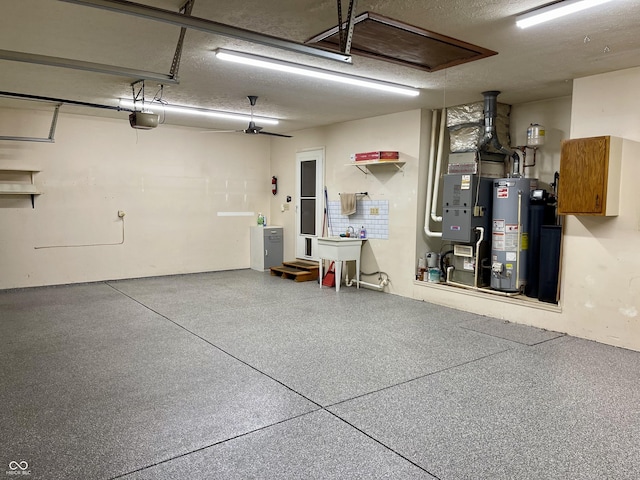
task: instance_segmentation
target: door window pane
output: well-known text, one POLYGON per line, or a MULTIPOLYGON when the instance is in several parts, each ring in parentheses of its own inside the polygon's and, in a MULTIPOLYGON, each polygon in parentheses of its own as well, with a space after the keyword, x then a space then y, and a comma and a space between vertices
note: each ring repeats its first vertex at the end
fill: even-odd
POLYGON ((301 162, 301 191, 300 196, 304 198, 305 197, 316 197, 316 159, 311 161, 305 161, 301 162))
POLYGON ((301 234, 312 235, 316 235, 316 214, 315 210, 316 200, 314 199, 302 199, 301 202, 300 216, 301 234))

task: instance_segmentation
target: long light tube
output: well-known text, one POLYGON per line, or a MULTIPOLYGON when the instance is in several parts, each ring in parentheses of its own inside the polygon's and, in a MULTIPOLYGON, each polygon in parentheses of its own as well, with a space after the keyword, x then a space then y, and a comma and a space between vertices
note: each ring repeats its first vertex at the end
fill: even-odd
MULTIPOLYGON (((249 122, 252 118, 250 115, 206 109, 198 107, 181 106, 156 102, 144 102, 144 111, 159 114, 163 112, 170 112, 215 118, 249 122)), ((268 117, 253 116, 253 120, 263 125, 276 125, 280 122, 276 119, 268 117)), ((120 99, 120 106, 128 108, 135 108, 142 107, 142 102, 136 102, 126 99, 120 99)))
POLYGON ((609 2, 610 0, 564 0, 516 17, 516 25, 521 28, 525 28, 558 18, 609 2))
POLYGON ((335 72, 314 67, 297 64, 275 59, 240 52, 236 52, 218 48, 215 52, 216 57, 222 60, 299 75, 368 88, 394 93, 417 97, 420 93, 419 89, 402 85, 335 72))

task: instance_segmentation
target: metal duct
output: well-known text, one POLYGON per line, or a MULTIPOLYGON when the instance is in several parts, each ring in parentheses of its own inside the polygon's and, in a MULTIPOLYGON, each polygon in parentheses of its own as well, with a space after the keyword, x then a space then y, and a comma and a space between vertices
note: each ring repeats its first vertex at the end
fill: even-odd
POLYGON ((486 91, 481 93, 484 97, 484 113, 485 131, 484 136, 480 142, 479 149, 483 151, 484 147, 491 146, 498 151, 513 158, 513 176, 520 176, 520 158, 517 152, 501 145, 498 139, 496 128, 497 108, 497 97, 501 91, 486 91))
POLYGON ((483 149, 483 147, 490 145, 500 152, 510 156, 514 154, 512 150, 504 147, 499 143, 496 129, 497 107, 497 97, 500 93, 500 91, 486 91, 481 93, 484 97, 484 127, 485 133, 479 144, 479 149, 483 149))

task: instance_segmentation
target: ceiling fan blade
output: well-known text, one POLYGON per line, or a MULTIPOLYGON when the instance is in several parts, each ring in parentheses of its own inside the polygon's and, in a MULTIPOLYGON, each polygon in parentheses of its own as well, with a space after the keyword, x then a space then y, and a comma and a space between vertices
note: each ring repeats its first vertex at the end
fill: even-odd
POLYGON ((287 138, 292 138, 292 136, 283 134, 275 133, 264 131, 259 131, 258 133, 260 134, 274 136, 282 137, 287 138))
POLYGON ((240 133, 245 132, 244 130, 205 130, 200 133, 240 133))
POLYGON ((253 107, 255 106, 258 96, 251 95, 247 97, 251 105, 251 115, 249 123, 247 129, 235 130, 206 130, 201 133, 242 133, 254 135, 259 134, 281 137, 286 138, 292 138, 292 136, 288 135, 264 131, 263 131, 261 126, 256 125, 253 119, 253 107))

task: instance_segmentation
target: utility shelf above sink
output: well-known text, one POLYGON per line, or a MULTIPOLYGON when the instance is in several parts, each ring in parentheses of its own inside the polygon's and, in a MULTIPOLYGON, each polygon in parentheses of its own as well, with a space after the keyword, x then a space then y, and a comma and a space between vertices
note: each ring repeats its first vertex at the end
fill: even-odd
POLYGON ((401 171, 403 167, 406 162, 398 160, 373 160, 369 161, 362 161, 352 162, 345 165, 356 166, 359 170, 365 174, 367 174, 371 171, 369 167, 373 167, 383 165, 392 165, 401 171))

